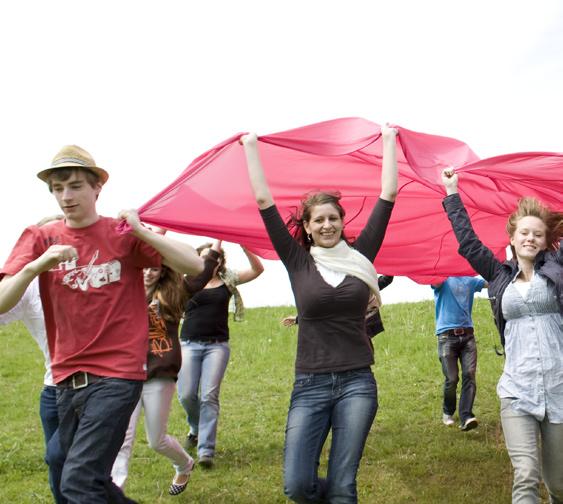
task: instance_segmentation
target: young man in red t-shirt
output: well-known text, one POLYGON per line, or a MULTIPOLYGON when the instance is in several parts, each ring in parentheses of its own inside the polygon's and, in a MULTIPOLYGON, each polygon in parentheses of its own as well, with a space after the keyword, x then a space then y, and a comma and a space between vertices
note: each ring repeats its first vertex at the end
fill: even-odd
POLYGON ((96 210, 96 200, 109 174, 97 166, 89 153, 77 146, 65 146, 54 158, 51 167, 38 173, 38 177, 47 183, 66 219, 41 227, 31 226, 24 231, 0 273, 0 314, 11 309, 19 300, 32 280, 38 275, 54 379, 57 387, 60 424, 59 437, 66 456, 60 489, 68 502, 104 503, 109 502, 130 502, 111 481, 110 470, 123 440, 130 416, 138 400, 146 372, 148 318, 143 283, 143 268, 164 265, 193 276, 202 270, 203 262, 192 247, 142 227, 135 210, 122 211, 118 220, 99 216, 96 210), (116 228, 121 221, 126 221, 133 230, 128 234, 120 234, 116 228))

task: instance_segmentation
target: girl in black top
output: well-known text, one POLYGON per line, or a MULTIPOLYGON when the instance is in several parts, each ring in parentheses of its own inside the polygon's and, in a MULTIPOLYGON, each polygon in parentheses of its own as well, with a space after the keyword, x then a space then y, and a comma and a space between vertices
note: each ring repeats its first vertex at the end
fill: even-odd
POLYGON ((287 421, 284 460, 284 489, 287 496, 297 502, 357 502, 356 475, 366 439, 377 410, 377 387, 370 367, 374 361, 370 342, 365 330, 365 314, 371 292, 380 303, 376 272, 372 264, 381 245, 397 193, 397 168, 395 148, 396 129, 383 127, 381 131, 383 144, 382 189, 380 197, 364 229, 351 248, 344 237, 344 210, 340 204, 338 194, 320 193, 309 195, 303 202, 301 211, 294 221, 296 228, 295 237, 291 236, 278 212, 266 181, 258 154, 256 134, 249 134, 240 138, 246 153, 250 181, 267 230, 277 253, 288 271, 295 298, 299 322, 296 375, 287 421), (321 450, 331 429, 332 434, 327 479, 319 478, 317 472, 321 450))
POLYGON ((258 257, 244 248, 250 267, 240 272, 226 269, 224 253, 219 240, 212 244, 205 244, 198 248, 198 252, 204 259, 204 271, 196 277, 185 279, 184 288, 190 297, 185 306, 185 320, 181 329, 182 367, 179 375, 178 386, 179 399, 187 414, 187 419, 190 429, 185 443, 186 448, 193 448, 197 446, 198 464, 206 469, 212 467, 214 462, 219 405, 219 395, 221 383, 230 357, 228 318, 229 299, 234 295, 236 304, 235 320, 241 315, 242 305, 236 286, 253 280, 262 273, 263 267, 258 257))

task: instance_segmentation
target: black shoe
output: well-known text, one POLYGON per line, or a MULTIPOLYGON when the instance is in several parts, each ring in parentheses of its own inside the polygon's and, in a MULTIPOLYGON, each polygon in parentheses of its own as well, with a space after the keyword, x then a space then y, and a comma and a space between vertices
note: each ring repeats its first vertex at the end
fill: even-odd
POLYGON ((198 462, 199 466, 205 469, 210 469, 214 466, 214 461, 213 456, 209 455, 204 455, 198 458, 198 462))
POLYGON ((173 496, 178 495, 183 492, 186 488, 189 482, 191 473, 195 464, 196 463, 192 460, 187 473, 183 473, 186 477, 185 482, 181 484, 175 483, 177 475, 176 474, 169 488, 169 494, 173 496))
POLYGON ((463 431, 468 431, 473 429, 477 427, 478 426, 478 422, 476 418, 474 417, 470 417, 464 421, 462 425, 460 425, 460 429, 463 431))
POLYGON ((190 433, 186 438, 184 446, 186 450, 189 450, 194 448, 197 447, 198 441, 198 436, 190 433))

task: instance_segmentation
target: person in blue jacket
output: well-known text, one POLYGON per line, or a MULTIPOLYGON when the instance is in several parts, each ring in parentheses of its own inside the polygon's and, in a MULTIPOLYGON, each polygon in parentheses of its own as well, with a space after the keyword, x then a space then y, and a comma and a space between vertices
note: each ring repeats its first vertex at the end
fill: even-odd
POLYGON ((472 318, 472 312, 474 293, 479 292, 488 285, 483 279, 466 276, 462 277, 448 277, 444 282, 432 285, 434 292, 436 327, 436 333, 438 340, 438 354, 445 379, 443 389, 443 409, 442 421, 448 427, 455 423, 453 416, 456 409, 456 392, 459 379, 458 360, 461 367, 462 379, 461 393, 459 403, 460 430, 467 431, 478 427, 478 422, 473 412, 473 408, 476 392, 476 381, 477 349, 472 318))

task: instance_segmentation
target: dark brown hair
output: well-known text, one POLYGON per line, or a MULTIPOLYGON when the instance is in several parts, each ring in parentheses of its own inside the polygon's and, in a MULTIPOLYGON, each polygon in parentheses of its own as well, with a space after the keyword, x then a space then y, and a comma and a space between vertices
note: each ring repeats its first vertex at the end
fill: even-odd
MULTIPOLYGON (((506 225, 506 229, 510 237, 513 237, 516 230, 518 221, 522 218, 528 216, 538 217, 546 226, 546 241, 548 250, 556 250, 559 246, 559 241, 563 234, 563 213, 554 211, 535 198, 531 197, 524 197, 519 200, 516 210, 510 215, 506 225)), ((515 250, 511 245, 512 254, 514 258, 516 257, 515 250)))
POLYGON ((87 183, 93 188, 100 183, 100 179, 98 175, 94 172, 86 168, 80 167, 65 167, 51 170, 47 175, 49 191, 52 192, 52 184, 53 180, 63 182, 69 179, 73 174, 83 172, 85 175, 87 183))
MULTIPOLYGON (((333 192, 321 192, 307 193, 303 198, 301 202, 300 207, 296 212, 291 214, 290 218, 286 224, 290 232, 299 244, 300 244, 308 251, 313 243, 308 237, 303 224, 310 221, 312 210, 314 207, 326 204, 330 204, 334 206, 343 221, 345 216, 345 211, 340 203, 341 195, 338 191, 333 192)), ((343 231, 341 238, 348 242, 343 231)))
POLYGON ((183 276, 168 267, 163 265, 161 268, 161 275, 151 292, 147 294, 147 303, 151 303, 153 300, 157 300, 159 304, 159 308, 162 318, 170 322, 178 323, 183 315, 184 307, 187 298, 187 294, 183 286, 183 276))

